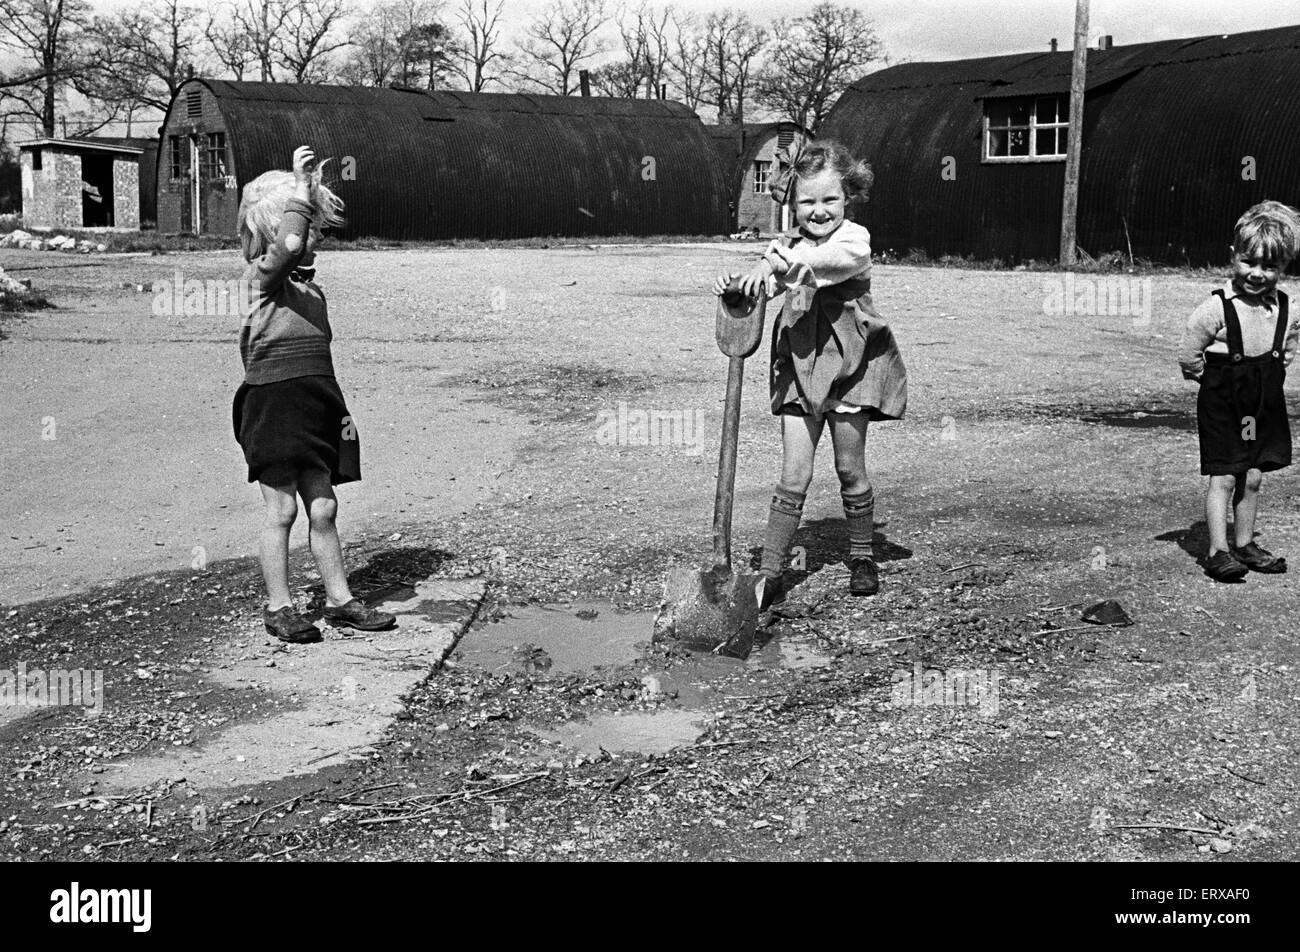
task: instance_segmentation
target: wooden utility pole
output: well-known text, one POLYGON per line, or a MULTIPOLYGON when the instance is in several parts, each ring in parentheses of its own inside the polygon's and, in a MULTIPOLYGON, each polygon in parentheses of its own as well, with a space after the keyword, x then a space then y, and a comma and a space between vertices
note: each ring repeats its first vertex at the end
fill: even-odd
POLYGON ((1089 15, 1089 0, 1076 0, 1076 11, 1067 140, 1067 151, 1060 237, 1060 263, 1064 266, 1073 265, 1076 260, 1077 234, 1077 214, 1083 118, 1086 83, 1087 44, 1089 15))

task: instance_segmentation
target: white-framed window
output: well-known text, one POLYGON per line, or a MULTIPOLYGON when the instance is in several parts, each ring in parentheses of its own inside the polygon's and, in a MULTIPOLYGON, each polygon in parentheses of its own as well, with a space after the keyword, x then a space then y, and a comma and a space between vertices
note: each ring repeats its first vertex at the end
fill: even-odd
POLYGON ((200 179, 205 182, 218 178, 225 178, 226 174, 225 160, 226 156, 225 137, 224 132, 208 132, 206 136, 205 146, 201 155, 200 179))
POLYGON ((188 175, 190 161, 188 144, 182 136, 172 135, 169 139, 169 177, 171 181, 176 181, 188 175))
POLYGON ((754 181, 753 192, 756 194, 768 194, 769 190, 769 180, 772 162, 768 160, 756 160, 754 164, 754 181))
POLYGON ((1068 97, 1064 95, 984 100, 984 161, 993 162, 1056 161, 1065 159, 1068 133, 1068 97))

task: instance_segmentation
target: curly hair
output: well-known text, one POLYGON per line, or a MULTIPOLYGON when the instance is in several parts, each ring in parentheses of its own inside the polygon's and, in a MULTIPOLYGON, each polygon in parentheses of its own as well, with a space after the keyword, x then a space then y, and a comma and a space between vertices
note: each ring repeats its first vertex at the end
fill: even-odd
MULTIPOLYGON (((237 215, 237 224, 245 259, 251 261, 261 256, 274 240, 284 209, 296 190, 295 174, 287 171, 273 170, 264 173, 244 186, 237 215)), ((345 203, 335 193, 321 182, 322 171, 327 159, 318 164, 312 174, 313 222, 318 228, 335 227, 343 223, 342 212, 345 203)))
POLYGON ((1300 211, 1280 202, 1268 200, 1255 205, 1246 211, 1235 225, 1233 245, 1234 251, 1245 254, 1260 253, 1265 259, 1290 261, 1294 259, 1300 251, 1300 211))
MULTIPOLYGON (((871 167, 866 161, 855 159, 845 146, 834 140, 822 140, 812 143, 805 143, 795 158, 792 167, 792 173, 795 181, 816 175, 827 169, 833 170, 839 176, 848 202, 865 201, 874 177, 871 167)), ((795 189, 791 187, 788 201, 794 202, 795 189)))

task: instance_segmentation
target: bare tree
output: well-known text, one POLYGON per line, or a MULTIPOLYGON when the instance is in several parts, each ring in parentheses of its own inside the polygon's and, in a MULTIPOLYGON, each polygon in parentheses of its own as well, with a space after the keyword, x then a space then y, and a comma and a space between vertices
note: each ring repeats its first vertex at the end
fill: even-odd
POLYGON ((469 92, 481 92, 492 80, 488 73, 489 68, 495 61, 504 61, 506 55, 499 49, 500 33, 499 23, 503 10, 505 0, 462 0, 455 17, 461 34, 454 52, 454 69, 464 80, 469 92))
POLYGON ((746 14, 732 10, 725 10, 719 13, 710 14, 705 23, 703 70, 707 97, 717 106, 719 123, 742 123, 744 119, 746 99, 751 83, 755 62, 767 46, 768 36, 764 29, 752 23, 746 14))
POLYGON ((164 112, 199 54, 201 33, 196 20, 197 9, 179 0, 154 0, 141 9, 124 11, 111 17, 96 17, 88 31, 91 64, 76 86, 91 100, 113 104, 135 111, 150 108, 164 112))
POLYGON ((705 35, 698 18, 690 14, 679 16, 675 9, 669 8, 670 26, 665 40, 668 50, 666 78, 671 79, 676 97, 693 110, 698 111, 704 101, 706 90, 705 59, 705 35))
POLYGON ((883 46, 870 20, 859 10, 824 0, 807 13, 792 20, 777 20, 772 27, 777 38, 766 63, 756 76, 755 89, 756 98, 781 116, 794 121, 814 132, 841 93, 867 72, 873 64, 884 60, 883 46))
POLYGON ((242 80, 246 70, 256 70, 259 79, 264 82, 274 81, 275 54, 274 50, 275 34, 282 26, 286 11, 284 4, 274 0, 236 0, 227 8, 224 20, 210 14, 205 27, 205 35, 216 58, 237 80, 242 80))
POLYGON ((346 0, 235 0, 226 9, 224 17, 209 16, 204 32, 215 58, 237 79, 242 79, 246 70, 253 72, 264 82, 287 80, 297 82, 323 81, 332 77, 335 68, 332 53, 349 44, 336 35, 346 11, 346 0))
POLYGON ((381 86, 387 84, 400 63, 402 54, 398 41, 399 30, 396 26, 396 11, 392 3, 378 3, 361 16, 352 28, 352 49, 341 71, 342 78, 351 84, 381 86))
POLYGON ((517 46, 521 67, 515 72, 520 78, 548 92, 559 95, 569 95, 577 89, 578 72, 583 65, 608 50, 608 46, 597 34, 608 21, 605 0, 556 0, 526 26, 524 40, 517 46))
POLYGON ((668 70, 671 46, 670 37, 671 8, 653 9, 644 0, 634 11, 626 7, 621 8, 618 21, 623 57, 593 72, 593 81, 605 95, 636 99, 644 91, 648 98, 655 98, 668 70))
POLYGON ((285 5, 282 31, 276 36, 272 45, 276 59, 293 82, 326 82, 334 77, 336 70, 331 54, 348 45, 348 41, 338 36, 338 28, 347 12, 345 0, 289 0, 285 5))
POLYGON ((48 137, 56 134, 56 112, 72 79, 85 68, 83 35, 90 18, 90 9, 85 0, 0 0, 0 47, 13 51, 26 65, 24 72, 9 79, 0 91, 8 113, 33 120, 48 137))

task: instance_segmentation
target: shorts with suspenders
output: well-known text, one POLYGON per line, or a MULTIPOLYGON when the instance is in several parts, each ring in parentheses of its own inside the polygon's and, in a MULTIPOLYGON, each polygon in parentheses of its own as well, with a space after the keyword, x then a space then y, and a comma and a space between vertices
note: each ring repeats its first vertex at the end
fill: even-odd
POLYGON ((1202 475, 1227 475, 1243 473, 1252 468, 1267 472, 1291 465, 1292 443, 1283 384, 1285 378, 1284 347, 1288 324, 1288 297, 1278 291, 1278 316, 1271 350, 1248 358, 1243 353, 1241 326, 1234 305, 1221 290, 1216 290, 1223 307, 1229 354, 1206 352, 1204 370, 1197 402, 1197 413, 1202 475))

